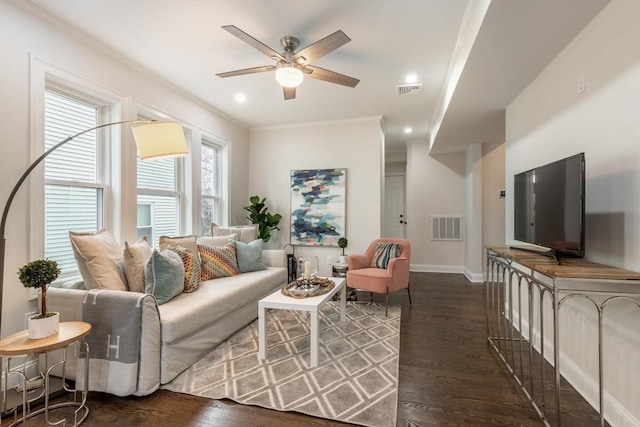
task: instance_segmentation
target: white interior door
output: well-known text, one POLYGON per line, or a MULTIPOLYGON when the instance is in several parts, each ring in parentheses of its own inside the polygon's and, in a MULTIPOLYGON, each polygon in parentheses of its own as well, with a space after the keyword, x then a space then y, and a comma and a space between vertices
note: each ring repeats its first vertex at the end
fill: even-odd
POLYGON ((385 200, 384 237, 399 238, 405 238, 406 219, 405 214, 405 199, 404 176, 396 175, 385 177, 385 200))

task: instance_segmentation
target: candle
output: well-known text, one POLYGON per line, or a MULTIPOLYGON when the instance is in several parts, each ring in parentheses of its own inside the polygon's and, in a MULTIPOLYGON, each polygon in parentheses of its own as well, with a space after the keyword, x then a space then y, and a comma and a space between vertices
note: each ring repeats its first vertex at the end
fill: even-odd
POLYGON ((308 279, 311 277, 311 265, 310 261, 305 261, 304 270, 304 277, 308 279))

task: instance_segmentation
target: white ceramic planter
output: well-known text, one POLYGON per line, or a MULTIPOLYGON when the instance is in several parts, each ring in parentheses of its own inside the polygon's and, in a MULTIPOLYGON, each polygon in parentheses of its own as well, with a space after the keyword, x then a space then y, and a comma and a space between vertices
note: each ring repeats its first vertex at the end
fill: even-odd
POLYGON ((339 263, 342 264, 347 264, 348 260, 348 256, 346 255, 340 255, 339 258, 339 263))
POLYGON ((28 325, 29 339, 39 339, 51 336, 57 334, 59 330, 59 313, 55 311, 55 315, 39 319, 33 318, 38 316, 33 316, 28 319, 28 325))

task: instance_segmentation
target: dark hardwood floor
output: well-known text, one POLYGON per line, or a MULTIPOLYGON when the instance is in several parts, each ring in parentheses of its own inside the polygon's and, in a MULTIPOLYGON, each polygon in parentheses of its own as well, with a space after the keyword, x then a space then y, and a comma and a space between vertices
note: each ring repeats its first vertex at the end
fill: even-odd
MULTIPOLYGON (((398 411, 397 426, 422 426, 467 425, 488 426, 503 425, 538 426, 542 424, 534 411, 489 346, 486 339, 485 294, 484 284, 471 284, 460 274, 411 273, 411 292, 414 305, 410 308, 407 293, 403 291, 390 295, 390 303, 402 305, 398 411)), ((123 427, 136 426, 262 426, 266 427, 295 426, 344 426, 345 424, 289 412, 280 412, 237 404, 227 400, 217 401, 160 390, 149 396, 120 398, 105 394, 92 392, 89 396, 90 415, 82 426, 97 427, 117 425, 123 427)), ((576 393, 568 391, 563 398, 569 403, 570 413, 563 413, 563 425, 598 425, 594 413, 576 393)), ((359 300, 369 301, 369 293, 358 295, 359 300)), ((383 296, 374 296, 374 301, 383 302, 383 296)), ((4 419, 1 426, 6 426, 10 420, 4 419)))

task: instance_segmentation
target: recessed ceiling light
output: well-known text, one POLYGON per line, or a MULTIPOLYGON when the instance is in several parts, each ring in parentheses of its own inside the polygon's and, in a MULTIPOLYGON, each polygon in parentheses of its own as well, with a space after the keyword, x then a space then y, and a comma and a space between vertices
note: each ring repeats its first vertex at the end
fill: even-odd
POLYGON ((418 81, 418 77, 416 74, 412 73, 413 74, 408 74, 405 78, 405 82, 408 84, 416 83, 418 81))
POLYGON ((404 129, 404 133, 407 134, 411 134, 412 132, 412 128, 410 127, 405 127, 404 129))
POLYGON ((236 102, 240 103, 244 103, 248 100, 247 99, 246 95, 239 93, 240 94, 236 94, 235 97, 236 102))

